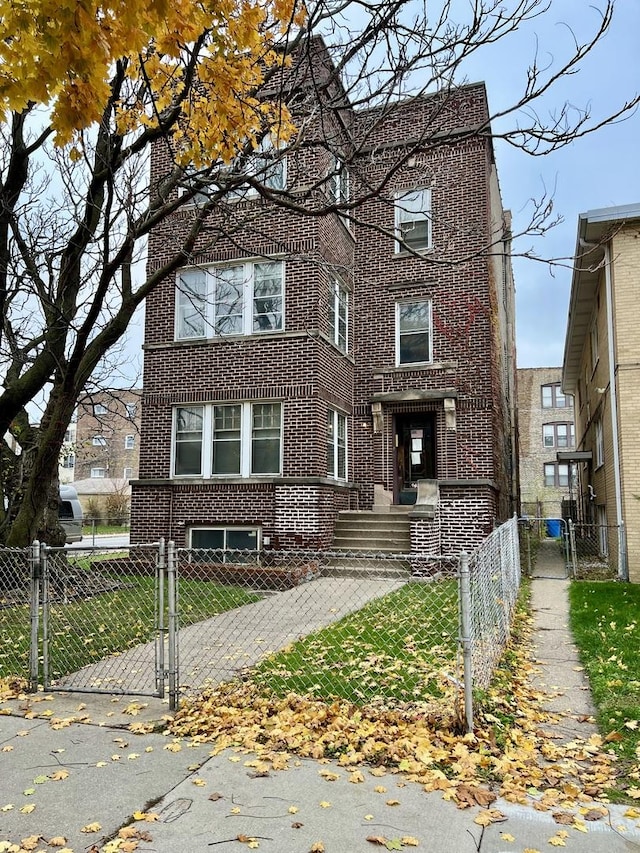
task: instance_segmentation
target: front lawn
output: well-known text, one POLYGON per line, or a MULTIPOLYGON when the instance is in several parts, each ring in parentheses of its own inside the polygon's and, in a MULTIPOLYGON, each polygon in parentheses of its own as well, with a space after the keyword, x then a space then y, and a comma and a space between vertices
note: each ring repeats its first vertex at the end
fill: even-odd
MULTIPOLYGON (((150 575, 118 575, 106 573, 99 577, 105 585, 111 583, 112 589, 98 594, 76 597, 65 602, 60 591, 53 588, 49 622, 51 666, 51 677, 56 678, 75 671, 106 656, 152 640, 155 634, 155 578, 150 575)), ((182 602, 179 624, 183 627, 257 600, 259 596, 242 588, 225 586, 213 582, 181 579, 179 588, 182 602)), ((17 605, 0 610, 0 677, 12 675, 26 675, 28 667, 30 634, 28 605, 17 605)), ((75 563, 84 569, 88 558, 81 558, 75 563)), ((165 612, 165 626, 169 617, 165 612)), ((107 559, 110 555, 100 555, 107 559)))
POLYGON ((617 791, 637 799, 640 795, 640 586, 615 582, 574 582, 570 587, 571 628, 590 682, 594 702, 597 708, 597 720, 600 731, 609 747, 619 756, 619 778, 617 791))
POLYGON ((252 673, 253 682, 281 696, 293 692, 301 695, 326 699, 345 699, 359 703, 381 700, 420 701, 441 698, 451 684, 442 673, 455 677, 458 625, 457 580, 428 583, 412 583, 374 601, 336 623, 304 638, 282 651, 271 656, 252 673))

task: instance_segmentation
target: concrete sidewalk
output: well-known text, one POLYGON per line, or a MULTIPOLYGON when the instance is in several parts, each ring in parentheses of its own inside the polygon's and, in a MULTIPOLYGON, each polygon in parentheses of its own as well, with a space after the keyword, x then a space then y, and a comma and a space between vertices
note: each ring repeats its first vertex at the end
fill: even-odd
MULTIPOLYGON (((606 818, 586 824, 587 833, 555 823, 552 814, 498 800, 492 807, 500 810, 506 819, 484 829, 474 822, 479 808, 461 810, 437 793, 426 794, 418 783, 405 782, 401 774, 374 775, 363 765, 361 782, 350 781, 351 771, 334 763, 290 759, 288 769, 263 773, 255 756, 231 749, 211 758, 209 746, 178 742, 160 734, 133 734, 125 728, 131 723, 162 719, 169 706, 157 700, 78 694, 42 695, 0 703, 0 841, 16 842, 37 834, 43 838, 37 850, 54 850, 44 842, 61 835, 73 852, 98 851, 119 828, 132 820, 135 812, 157 815, 157 819, 133 821, 133 828, 145 834, 136 849, 153 853, 201 853, 248 850, 249 839, 256 838, 260 850, 275 853, 309 853, 319 842, 326 853, 362 853, 385 847, 367 838, 385 838, 396 849, 411 849, 411 839, 418 839, 418 849, 435 853, 518 853, 549 850, 554 838, 576 853, 618 853, 640 849, 640 821, 623 817, 627 807, 611 807, 606 818)), ((546 564, 545 551, 536 572, 552 574, 532 581, 539 684, 551 690, 550 706, 558 712, 558 737, 590 736, 590 697, 567 628, 567 580, 555 579, 558 565, 546 564)))

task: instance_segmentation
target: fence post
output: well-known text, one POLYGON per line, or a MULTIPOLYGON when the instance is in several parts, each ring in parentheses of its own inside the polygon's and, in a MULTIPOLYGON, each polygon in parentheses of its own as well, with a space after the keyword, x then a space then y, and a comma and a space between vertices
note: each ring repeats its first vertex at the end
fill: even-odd
POLYGON ((164 622, 165 592, 165 577, 167 568, 166 561, 165 542, 164 538, 160 538, 158 546, 158 552, 156 568, 158 589, 156 605, 157 609, 156 667, 156 685, 159 697, 164 699, 166 678, 165 661, 165 642, 166 628, 164 622))
POLYGON ((29 690, 34 693, 38 688, 39 667, 39 627, 40 605, 40 591, 42 572, 40 542, 36 540, 31 544, 29 560, 31 572, 30 573, 30 646, 29 669, 29 690))
POLYGON ((471 620, 471 603, 469 557, 468 553, 464 551, 460 553, 459 574, 460 620, 460 642, 462 646, 463 660, 464 703, 467 732, 472 733, 474 724, 473 717, 473 698, 472 694, 473 682, 472 659, 471 620))
POLYGON ((568 545, 570 553, 570 557, 569 557, 573 579, 575 580, 577 576, 577 559, 575 533, 575 525, 573 520, 569 517, 568 524, 568 545))
POLYGON ((176 711, 178 704, 178 625, 177 602, 177 571, 175 545, 174 541, 169 541, 167 552, 168 620, 168 670, 169 692, 169 706, 171 711, 176 711))

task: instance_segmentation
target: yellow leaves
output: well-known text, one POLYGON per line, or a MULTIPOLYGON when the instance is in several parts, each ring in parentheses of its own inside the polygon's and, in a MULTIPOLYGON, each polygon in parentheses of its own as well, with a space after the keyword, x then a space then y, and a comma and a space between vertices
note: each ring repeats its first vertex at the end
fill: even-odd
POLYGON ((624 790, 626 794, 633 799, 640 799, 640 787, 633 786, 624 790))
POLYGON ((505 815, 497 809, 487 809, 485 810, 481 810, 474 819, 475 823, 481 826, 488 826, 493 823, 502 821, 506 819, 505 815))
POLYGON ((65 847, 67 843, 67 839, 63 836, 56 836, 49 839, 48 845, 52 847, 65 847))
POLYGON ((30 804, 22 806, 19 810, 21 814, 29 814, 33 812, 36 808, 36 804, 30 804))
MULTIPOLYGON (((266 70, 282 61, 271 47, 280 37, 282 22, 290 20, 297 5, 291 0, 276 0, 275 4, 251 0, 239 4, 221 0, 212 0, 207 5, 178 0, 171 3, 147 3, 140 0, 86 0, 82 4, 74 0, 30 0, 29 4, 0 0, 0 111, 21 111, 31 102, 50 107, 58 144, 64 144, 78 138, 76 133, 100 121, 111 94, 111 82, 116 61, 121 60, 125 85, 116 104, 120 131, 130 132, 150 121, 179 98, 182 68, 191 62, 201 71, 200 78, 213 83, 202 125, 210 118, 213 128, 200 139, 185 133, 185 147, 204 150, 220 147, 225 133, 234 147, 246 136, 256 111, 250 104, 250 92, 263 81, 266 70), (267 21, 270 11, 278 27, 269 27, 267 21), (199 55, 194 55, 195 45, 204 36, 199 55)), ((188 127, 192 100, 186 97, 183 117, 188 127)), ((275 109, 268 119, 275 122, 275 109)), ((303 3, 295 16, 300 16, 303 3)))
POLYGON ((200 778, 195 778, 192 780, 192 784, 198 787, 205 787, 207 783, 204 779, 200 778))
POLYGON ((296 814, 299 810, 297 806, 296 806, 293 805, 288 808, 288 813, 291 814, 296 814))
POLYGON ((136 821, 154 822, 159 820, 159 815, 156 813, 150 813, 138 811, 133 813, 133 819, 136 821))
POLYGON ((326 809, 331 807, 331 802, 325 801, 320 801, 319 805, 320 805, 321 808, 326 809))
POLYGON ((500 834, 501 841, 502 840, 510 843, 515 841, 515 837, 509 833, 505 832, 500 834))
POLYGON ((352 772, 348 778, 349 782, 354 784, 363 783, 365 780, 363 775, 361 771, 357 770, 352 772))
POLYGON ((88 834, 95 833, 99 832, 102 828, 101 824, 97 822, 93 822, 85 825, 80 831, 88 834))

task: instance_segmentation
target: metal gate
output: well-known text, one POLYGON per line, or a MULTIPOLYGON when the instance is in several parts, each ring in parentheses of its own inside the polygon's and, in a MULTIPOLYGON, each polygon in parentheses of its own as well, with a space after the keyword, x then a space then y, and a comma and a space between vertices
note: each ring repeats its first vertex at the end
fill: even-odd
POLYGON ((30 679, 33 686, 41 684, 45 690, 142 695, 164 697, 168 681, 175 688, 175 645, 168 640, 170 623, 176 610, 171 601, 169 575, 164 542, 137 546, 133 548, 54 548, 36 543, 32 546, 32 564, 35 583, 31 611, 31 646, 30 679))
POLYGON ((569 534, 567 520, 558 518, 527 517, 518 519, 518 526, 520 538, 520 548, 523 571, 529 577, 533 576, 534 572, 540 572, 541 576, 563 578, 569 578, 571 565, 569 534))

